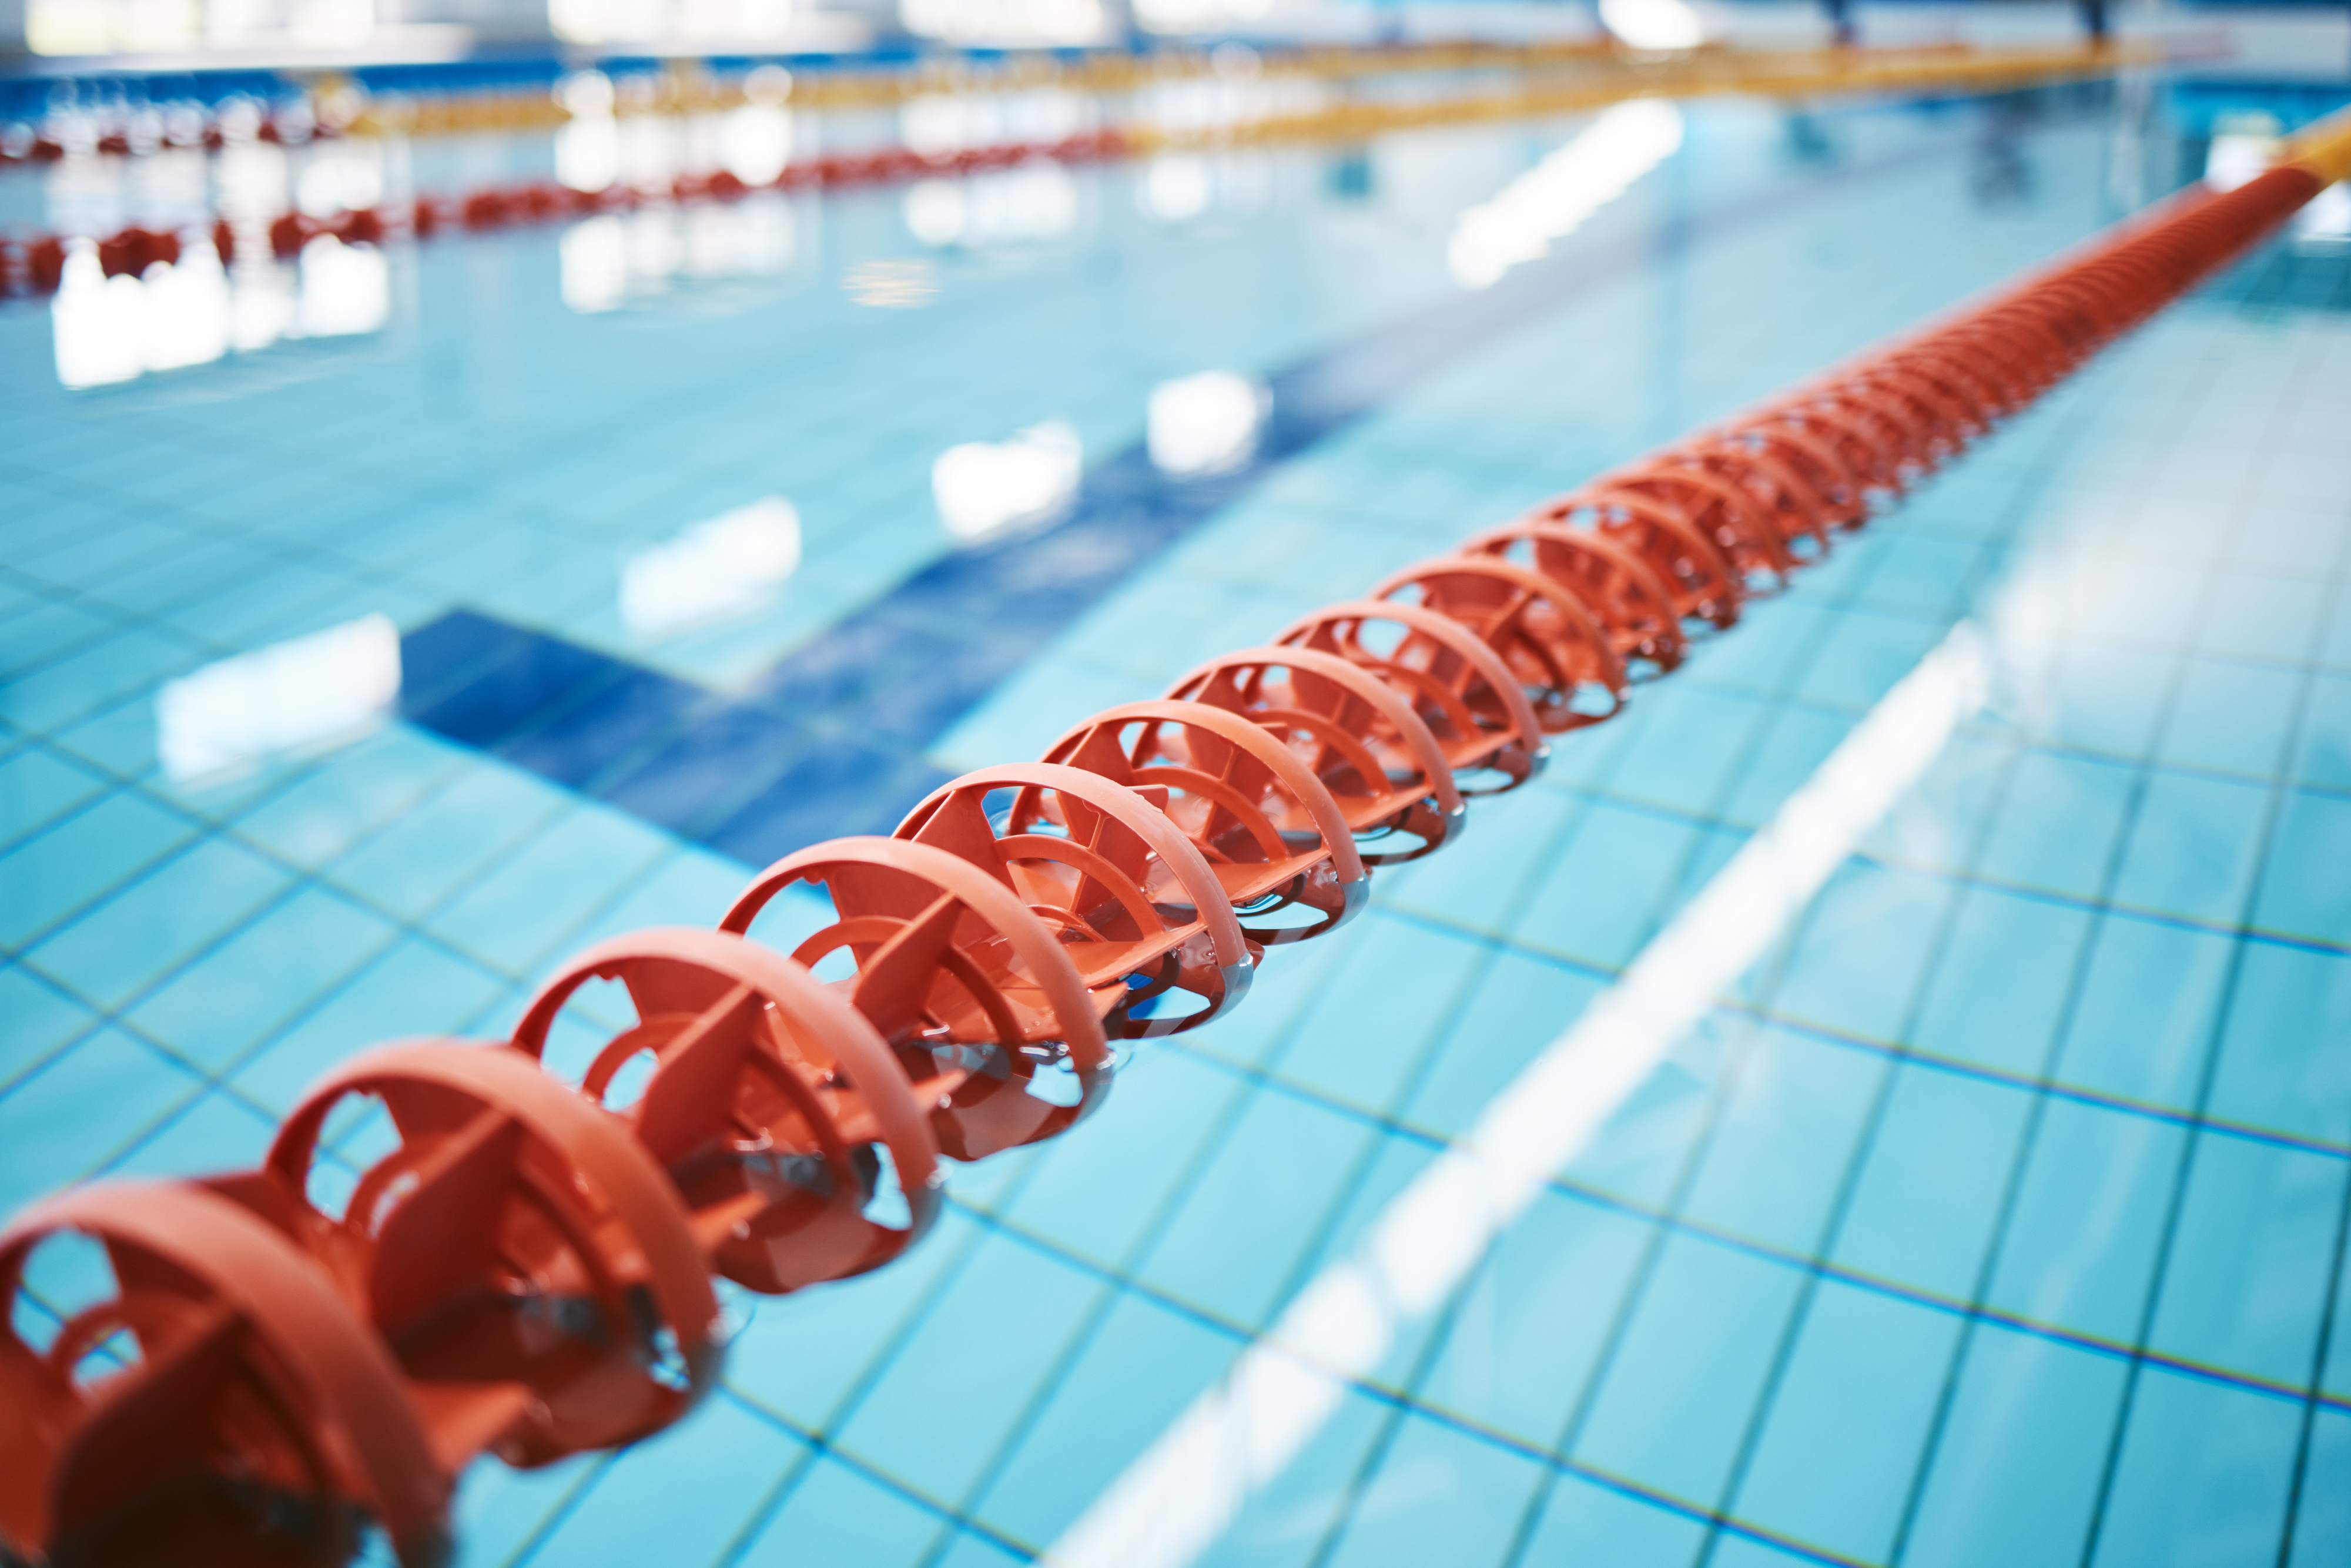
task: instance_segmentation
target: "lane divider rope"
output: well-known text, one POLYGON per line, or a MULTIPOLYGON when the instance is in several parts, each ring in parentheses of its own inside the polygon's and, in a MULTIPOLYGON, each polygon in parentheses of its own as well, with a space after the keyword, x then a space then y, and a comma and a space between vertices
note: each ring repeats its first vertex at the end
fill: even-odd
POLYGON ((2087 77, 2212 50, 2210 41, 2182 40, 2164 48, 2143 47, 1844 50, 1782 53, 1698 49, 1675 59, 1593 72, 1584 78, 1412 101, 1367 100, 1179 129, 1136 122, 1065 136, 923 153, 903 146, 800 159, 758 186, 726 170, 683 172, 656 186, 612 185, 591 192, 541 179, 484 186, 457 197, 433 195, 319 215, 293 211, 244 224, 224 217, 174 230, 131 225, 98 240, 52 233, 0 238, 0 296, 46 297, 59 290, 76 248, 89 247, 103 277, 138 277, 209 243, 223 267, 262 252, 288 262, 321 235, 351 245, 430 239, 453 231, 487 231, 666 204, 738 201, 757 191, 833 191, 981 174, 1040 162, 1078 165, 1175 152, 1293 141, 1357 141, 1373 136, 1448 124, 1583 112, 1637 97, 1691 98, 1727 92, 1783 96, 1922 89, 1983 91, 2087 77))
POLYGON ((1655 675, 2107 345, 2250 246, 2351 167, 2351 117, 2303 139, 2291 161, 2228 193, 2186 192, 1991 298, 1625 468, 1184 676, 1161 698, 1115 706, 1073 726, 1039 761, 981 769, 941 787, 891 834, 820 842, 767 867, 711 928, 640 930, 594 946, 562 967, 503 1043, 408 1040, 369 1050, 329 1073, 298 1103, 258 1169, 191 1181, 106 1181, 39 1202, 0 1234, 0 1285, 16 1309, 0 1327, 0 1560, 63 1565, 191 1561, 339 1563, 379 1530, 404 1565, 444 1563, 455 1478, 482 1452, 524 1466, 637 1440, 680 1418, 718 1377, 724 1334, 712 1274, 774 1294, 877 1269, 917 1240, 939 1211, 945 1166, 1061 1134, 1098 1108, 1114 1080, 1116 1045, 1199 1027, 1240 1003, 1267 948, 1321 937, 1361 912, 1374 869, 1434 853, 1463 832, 1469 800, 1526 783, 1561 737, 1607 720, 1639 679, 1655 675), (96 1239, 111 1263, 112 1292, 57 1320, 22 1288, 34 1250, 68 1231, 96 1239), (600 1027, 590 983, 615 982, 634 1021, 600 1027), (586 1038, 585 1066, 559 1076, 542 1063, 586 1038))

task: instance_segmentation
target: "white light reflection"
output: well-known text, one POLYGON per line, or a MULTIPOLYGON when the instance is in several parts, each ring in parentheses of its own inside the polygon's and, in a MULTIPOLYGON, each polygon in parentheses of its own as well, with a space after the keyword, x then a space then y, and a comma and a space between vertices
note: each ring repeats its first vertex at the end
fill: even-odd
POLYGON ((390 311, 390 279, 386 256, 373 246, 347 246, 329 235, 312 240, 292 268, 267 259, 230 272, 201 236, 184 235, 179 262, 152 264, 141 277, 104 277, 93 243, 71 241, 58 291, 50 303, 56 370, 61 385, 75 390, 128 382, 151 373, 216 362, 231 351, 252 351, 288 338, 325 338, 367 334, 381 329, 390 311))
POLYGON ((1270 394, 1261 383, 1232 372, 1208 371, 1165 382, 1155 387, 1148 398, 1146 447, 1154 464, 1165 473, 1182 477, 1225 473, 1245 465, 1254 453, 1259 427, 1270 405, 1270 394))
POLYGON ((1677 151, 1683 141, 1683 115, 1673 104, 1656 99, 1635 99, 1611 107, 1583 132, 1550 154, 1492 199, 1462 214, 1447 248, 1448 267, 1458 284, 1472 289, 1490 286, 1515 266, 1544 256, 1552 242, 1572 233, 1592 214, 1677 151))
MULTIPOLYGON (((2234 189, 2268 171, 2284 146, 2280 124, 2267 113, 2255 113, 2218 117, 2210 144, 2203 178, 2207 187, 2220 192, 2234 189)), ((2294 214, 2290 230, 2298 247, 2328 250, 2351 241, 2351 183, 2338 183, 2325 189, 2294 214)))
POLYGON ((2351 183, 2338 183, 2325 188, 2296 214, 2293 232, 2297 243, 2309 247, 2333 248, 2351 242, 2351 183))
POLYGON ((1779 936, 1983 702, 1991 664, 1986 639, 1972 623, 1962 623, 1872 710, 1813 776, 1594 1002, 1489 1105, 1465 1140, 1447 1150, 1387 1207, 1352 1258, 1325 1270, 1297 1297, 1268 1334, 1247 1350, 1222 1384, 1198 1398, 1043 1556, 1054 1568, 1183 1568, 1216 1540, 1248 1497, 1281 1470, 1328 1417, 1350 1383, 1372 1374, 1402 1326, 1441 1303, 1554 1174, 1576 1155, 1680 1040, 1779 936))
POLYGON ((770 496, 685 529, 676 538, 639 552, 622 563, 619 606, 623 623, 633 636, 648 641, 762 608, 796 570, 801 557, 801 529, 798 512, 787 499, 770 496))
POLYGON ((384 199, 385 190, 381 144, 367 138, 320 142, 308 149, 296 182, 296 205, 302 213, 316 218, 331 218, 345 211, 377 207, 384 199))
POLYGON ((1075 228, 1079 214, 1078 184, 1071 171, 1058 163, 1036 162, 1008 170, 977 174, 960 180, 924 180, 909 187, 903 199, 903 213, 909 233, 925 245, 984 246, 1041 243, 1066 235, 1075 228))
POLYGON ((789 270, 795 256, 794 219, 789 204, 760 196, 745 202, 690 207, 648 206, 631 213, 600 214, 570 225, 559 241, 559 287, 565 304, 576 312, 593 313, 614 309, 632 297, 663 293, 681 278, 710 280, 776 275, 789 270))
POLYGON ((355 737, 384 719, 397 696, 402 674, 399 633, 389 618, 376 613, 319 632, 217 663, 162 686, 156 699, 157 754, 167 775, 177 784, 201 783, 231 776, 268 758, 355 737))
POLYGON ((2279 140, 2273 136, 2233 134, 2214 137, 2210 146, 2204 181, 2214 191, 2231 191, 2266 172, 2279 140))
POLYGON ((390 315, 390 282, 387 263, 381 252, 372 246, 347 245, 331 235, 319 235, 303 247, 298 262, 300 290, 294 335, 311 338, 358 335, 380 330, 390 315))
POLYGON ((1000 46, 1081 44, 1100 40, 1105 34, 1105 16, 1099 0, 900 0, 899 14, 905 29, 918 36, 967 45, 1000 46))
POLYGON ((91 241, 73 241, 51 307, 56 368, 61 384, 75 390, 135 379, 146 371, 142 344, 146 318, 142 284, 130 277, 105 277, 91 241))
POLYGON ((1218 31, 1263 20, 1272 9, 1272 0, 1134 0, 1134 8, 1136 20, 1144 28, 1155 33, 1195 33, 1218 31))
POLYGON ((1025 429, 1009 441, 998 444, 973 443, 956 445, 941 455, 933 466, 933 490, 942 521, 949 533, 965 541, 979 540, 1013 528, 1049 520, 1064 510, 1075 495, 1081 469, 1082 449, 1077 432, 1065 422, 1050 421, 1025 429))
POLYGON ((1161 153, 1148 161, 1137 187, 1137 204, 1144 214, 1163 222, 1182 223, 1197 216, 1208 207, 1211 194, 1211 175, 1207 161, 1196 155, 1186 153, 1161 153))
POLYGON ((61 385, 73 390, 130 381, 151 371, 184 368, 221 359, 230 345, 231 299, 227 281, 215 254, 206 246, 189 246, 177 265, 156 264, 141 277, 104 277, 93 245, 78 240, 68 259, 51 310, 56 368, 61 385))
POLYGON ((1687 0, 1600 0, 1599 12, 1603 25, 1622 42, 1637 50, 1669 51, 1694 48, 1705 41, 1706 31, 1702 19, 1687 0))
POLYGON ((789 113, 775 105, 753 102, 728 110, 722 116, 719 133, 721 166, 753 188, 771 184, 789 163, 792 144, 792 126, 789 113))

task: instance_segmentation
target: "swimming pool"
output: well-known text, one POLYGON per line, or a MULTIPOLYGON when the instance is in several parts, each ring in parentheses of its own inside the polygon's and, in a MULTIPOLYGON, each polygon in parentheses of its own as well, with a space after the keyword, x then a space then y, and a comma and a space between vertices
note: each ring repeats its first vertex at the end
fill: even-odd
MULTIPOLYGON (((2336 1338, 2351 1149, 2341 847, 2351 820, 2351 606, 2344 603, 2351 362, 2339 254, 2284 246, 2160 320, 1589 735, 1431 863, 1381 873, 1364 919, 1269 963, 1246 1009, 1194 1037, 1140 1047, 1105 1110, 1055 1145, 958 1172, 939 1231, 890 1271, 777 1301, 741 1297, 726 1389, 679 1429, 626 1453, 525 1474, 478 1466, 459 1499, 466 1562, 996 1562, 1052 1542, 1692 896, 1955 622, 1985 624, 2001 673, 1994 697, 1756 971, 1215 1541, 1212 1562, 2155 1561, 2340 1555, 2351 1427, 2336 1338)), ((1677 110, 1674 150, 1489 289, 1465 289, 1449 263, 1462 220, 1595 121, 1486 128, 1008 179, 945 201, 905 192, 789 199, 385 250, 363 280, 273 274, 291 330, 187 367, 74 376, 53 313, 5 309, 6 548, 0 1197, 9 1206, 96 1170, 183 1172, 249 1163, 307 1081, 371 1040, 499 1030, 563 954, 620 928, 712 919, 758 862, 816 833, 875 829, 955 770, 1038 752, 1072 722, 1959 300, 2085 236, 2201 165, 2159 90, 2120 89, 1805 115, 1730 101, 1677 110), (362 736, 159 747, 160 691, 223 659, 381 613, 401 638, 404 716, 362 736), (1080 570, 1019 530, 960 538, 939 520, 934 461, 1058 421, 1081 454, 1077 517, 1123 544, 1080 570), (790 503, 798 564, 729 620, 629 615, 632 566, 769 497, 790 503), (1152 390, 1209 371, 1265 383, 1274 413, 1237 472, 1173 484, 1144 458, 1152 390)), ((450 168, 504 173, 554 151, 523 137, 431 148, 450 168)))

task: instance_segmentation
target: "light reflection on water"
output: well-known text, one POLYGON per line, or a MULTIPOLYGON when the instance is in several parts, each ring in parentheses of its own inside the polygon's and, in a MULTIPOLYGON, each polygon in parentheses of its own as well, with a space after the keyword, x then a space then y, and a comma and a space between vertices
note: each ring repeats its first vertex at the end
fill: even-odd
POLYGON ((225 269, 209 244, 190 244, 177 263, 156 263, 141 277, 104 277, 93 242, 73 241, 58 291, 50 303, 56 369, 60 384, 74 390, 131 381, 149 373, 190 368, 287 340, 360 336, 381 330, 390 315, 391 288, 387 259, 377 247, 320 236, 310 241, 291 268, 270 261, 225 269))
POLYGON ((215 663, 162 686, 155 697, 157 756, 167 776, 177 785, 198 786, 235 777, 270 759, 329 746, 367 733, 387 718, 400 692, 402 670, 399 632, 390 618, 379 613, 215 663))

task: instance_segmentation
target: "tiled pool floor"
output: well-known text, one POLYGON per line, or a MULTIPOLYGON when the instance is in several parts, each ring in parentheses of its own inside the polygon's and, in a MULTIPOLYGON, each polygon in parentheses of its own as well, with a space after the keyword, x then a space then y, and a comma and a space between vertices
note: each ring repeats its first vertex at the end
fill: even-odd
MULTIPOLYGON (((1959 618, 1990 627, 2002 675, 1992 702, 1755 973, 1215 1542, 1227 1563, 2339 1563, 2351 1553, 2351 314, 2252 274, 2163 318, 1593 732, 1426 865, 1380 874, 1371 912, 1332 939, 1278 954, 1235 1018, 1137 1054, 1103 1113, 1050 1147, 956 1173, 951 1213, 914 1255, 871 1279, 775 1301, 742 1297, 726 1389, 673 1434, 530 1475, 478 1466, 459 1499, 465 1563, 993 1563, 1045 1548, 1591 998, 1959 618)), ((619 928, 714 919, 751 868, 606 791, 407 722, 223 782, 176 780, 155 758, 157 689, 210 661, 380 612, 413 637, 457 611, 737 703, 804 648, 955 554, 927 490, 941 449, 1066 418, 1097 470, 1138 441, 1151 387, 1206 369, 1268 377, 1453 332, 1364 404, 1258 465, 1003 678, 891 745, 920 778, 1012 757, 1524 504, 1807 373, 2084 237, 2120 212, 2122 151, 2179 161, 2129 91, 2108 102, 1826 115, 1802 128, 1752 105, 1692 106, 1682 150, 1504 285, 1524 307, 1510 330, 1466 338, 1443 257, 1455 216, 1582 127, 1487 128, 1213 165, 1198 215, 1152 215, 1146 168, 1072 175, 1067 229, 1006 246, 923 247, 893 193, 778 209, 790 259, 776 273, 670 287, 590 315, 564 305, 562 235, 524 233, 392 254, 381 327, 68 392, 43 313, 0 310, 0 1209, 97 1171, 193 1171, 249 1162, 309 1078, 367 1043, 408 1033, 496 1031, 564 952, 619 928), (622 558, 768 494, 798 507, 806 555, 775 608, 731 625, 646 643, 617 612, 622 558), (874 261, 920 264, 936 297, 917 309, 861 306, 843 282, 874 261)), ((865 774, 828 787, 887 821, 887 794, 865 774)))

